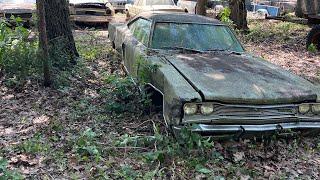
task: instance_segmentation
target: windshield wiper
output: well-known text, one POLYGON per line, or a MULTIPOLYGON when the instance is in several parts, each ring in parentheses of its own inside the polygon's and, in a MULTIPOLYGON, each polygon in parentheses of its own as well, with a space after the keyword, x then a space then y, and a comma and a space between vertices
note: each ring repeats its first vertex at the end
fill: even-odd
POLYGON ((176 50, 178 50, 185 51, 198 53, 202 53, 205 52, 200 50, 188 48, 184 47, 174 46, 173 47, 167 46, 163 46, 165 47, 160 47, 160 49, 176 50))
POLYGON ((240 52, 232 51, 229 49, 209 49, 204 51, 220 52, 229 52, 231 54, 236 54, 241 55, 241 53, 240 52))

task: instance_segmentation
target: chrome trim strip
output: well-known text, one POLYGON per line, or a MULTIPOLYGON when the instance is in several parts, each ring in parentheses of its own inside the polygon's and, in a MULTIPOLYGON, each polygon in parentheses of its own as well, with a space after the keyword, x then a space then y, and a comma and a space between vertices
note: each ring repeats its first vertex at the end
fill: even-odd
MULTIPOLYGON (((250 132, 258 132, 271 131, 289 129, 315 129, 319 128, 320 130, 320 122, 298 122, 294 123, 285 123, 273 124, 253 125, 214 125, 200 124, 196 124, 190 129, 194 132, 200 132, 219 133, 223 133, 250 132)), ((174 129, 178 130, 182 129, 183 126, 175 126, 174 129)))

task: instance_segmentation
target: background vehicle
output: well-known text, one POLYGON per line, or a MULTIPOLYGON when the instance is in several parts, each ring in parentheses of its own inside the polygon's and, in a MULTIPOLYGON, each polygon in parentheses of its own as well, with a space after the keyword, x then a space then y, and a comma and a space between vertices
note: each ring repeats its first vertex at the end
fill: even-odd
POLYGON ((196 10, 197 0, 178 0, 177 5, 178 6, 180 7, 187 13, 195 14, 196 12, 196 10))
POLYGON ((109 0, 109 1, 113 7, 113 8, 115 11, 115 13, 120 12, 124 12, 125 8, 126 3, 127 5, 127 0, 109 0))
POLYGON ((149 72, 148 86, 154 88, 163 99, 163 113, 167 124, 178 130, 187 125, 192 125, 192 130, 197 132, 213 134, 225 134, 242 135, 248 132, 253 133, 261 132, 280 131, 288 129, 320 129, 320 91, 319 87, 302 78, 287 71, 269 62, 245 52, 239 41, 235 37, 229 27, 216 20, 197 15, 178 13, 148 12, 140 14, 126 24, 109 24, 109 37, 114 46, 122 55, 125 68, 129 74, 138 78, 141 72, 146 73, 146 69, 136 64, 140 64, 159 67, 155 70, 149 72))
POLYGON ((126 6, 127 12, 127 17, 132 17, 142 12, 151 11, 158 11, 177 12, 183 12, 183 11, 180 7, 176 6, 173 0, 135 0, 133 5, 128 5, 126 6))
POLYGON ((106 23, 110 22, 113 18, 114 12, 114 10, 111 4, 106 0, 69 0, 70 4, 69 8, 70 12, 70 17, 71 21, 75 22, 90 23, 98 24, 99 23, 106 23))
POLYGON ((0 18, 6 19, 6 21, 13 23, 14 23, 11 19, 10 21, 11 16, 18 17, 22 18, 24 25, 29 26, 31 23, 32 25, 32 17, 34 12, 35 14, 36 10, 36 0, 0 0, 0 18))

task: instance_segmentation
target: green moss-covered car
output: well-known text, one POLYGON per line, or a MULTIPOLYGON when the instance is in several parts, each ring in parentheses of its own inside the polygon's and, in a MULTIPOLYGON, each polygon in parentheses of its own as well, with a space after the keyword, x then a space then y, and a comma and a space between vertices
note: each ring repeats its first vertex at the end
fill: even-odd
POLYGON ((109 37, 113 45, 122 55, 125 68, 131 76, 138 76, 143 69, 141 63, 156 65, 157 69, 151 72, 148 84, 163 95, 163 112, 166 123, 174 129, 179 129, 192 124, 192 130, 197 132, 215 134, 242 134, 246 132, 271 132, 289 129, 320 129, 320 87, 273 64, 262 59, 246 53, 242 46, 228 26, 226 26, 218 21, 201 16, 182 13, 149 12, 140 14, 126 24, 109 24, 109 37))

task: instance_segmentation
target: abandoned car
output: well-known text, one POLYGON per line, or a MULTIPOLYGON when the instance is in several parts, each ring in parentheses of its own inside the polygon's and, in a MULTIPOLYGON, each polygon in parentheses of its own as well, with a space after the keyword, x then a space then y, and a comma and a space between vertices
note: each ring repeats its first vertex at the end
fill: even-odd
POLYGON ((15 18, 19 17, 21 18, 24 24, 28 26, 32 24, 32 17, 34 12, 35 14, 36 10, 36 0, 0 0, 0 18, 4 19, 7 21, 11 23, 16 23, 10 18, 15 17, 15 18))
POLYGON ((113 19, 114 11, 114 10, 111 4, 106 0, 70 0, 69 3, 70 18, 72 22, 88 23, 97 24, 104 24, 108 23, 113 19))
POLYGON ((133 17, 142 12, 153 11, 158 11, 177 12, 183 12, 183 9, 175 5, 174 1, 172 0, 135 0, 133 4, 129 4, 125 6, 126 10, 127 17, 133 17))
POLYGON ((171 127, 178 130, 189 125, 196 132, 215 134, 234 134, 283 131, 295 129, 315 129, 320 128, 320 87, 265 60, 252 55, 246 52, 229 27, 216 20, 201 16, 184 13, 147 12, 140 14, 126 24, 109 24, 109 38, 113 45, 122 55, 125 68, 130 75, 138 79, 141 72, 149 69, 150 75, 148 85, 158 91, 163 97, 163 112, 166 123, 171 127), (151 66, 156 68, 146 68, 151 66))
POLYGON ((115 11, 115 13, 120 12, 124 12, 125 8, 126 3, 127 5, 127 0, 109 0, 109 2, 110 2, 112 6, 115 11))

